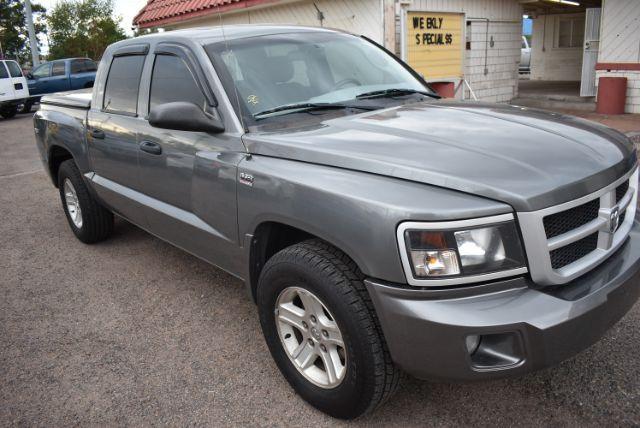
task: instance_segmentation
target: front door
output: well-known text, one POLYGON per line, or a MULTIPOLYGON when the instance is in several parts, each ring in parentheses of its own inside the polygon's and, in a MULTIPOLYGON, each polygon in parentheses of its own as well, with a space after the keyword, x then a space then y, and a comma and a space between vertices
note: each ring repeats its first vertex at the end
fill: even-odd
POLYGON ((10 101, 15 99, 15 93, 11 77, 8 70, 5 66, 5 62, 0 60, 0 101, 10 101))
MULTIPOLYGON (((139 150, 138 158, 141 191, 150 198, 150 203, 145 207, 150 231, 180 247, 225 269, 231 270, 233 261, 229 259, 237 253, 236 173, 237 165, 242 157, 242 144, 239 138, 229 138, 219 134, 162 129, 153 127, 147 121, 139 131, 139 150)), ((149 96, 144 98, 149 100, 148 110, 169 102, 189 102, 212 112, 211 98, 204 95, 204 85, 198 83, 198 73, 193 69, 199 65, 191 60, 184 47, 173 47, 170 54, 160 44, 154 53, 154 63, 151 70, 149 96)))
POLYGON ((600 25, 601 8, 587 8, 586 13, 583 59, 582 66, 580 96, 585 97, 592 97, 596 95, 596 72, 595 68, 598 58, 600 25))
POLYGON ((31 76, 28 80, 28 87, 30 95, 39 95, 45 93, 45 87, 49 79, 51 71, 51 63, 46 63, 37 67, 32 71, 31 76))
POLYGON ((138 116, 138 95, 142 71, 146 55, 128 55, 114 56, 111 62, 104 90, 104 95, 91 109, 88 116, 88 133, 87 138, 92 171, 88 175, 101 199, 117 213, 140 226, 146 226, 146 218, 142 206, 144 202, 139 187, 138 167, 137 163, 138 153, 137 131, 143 119, 138 116))

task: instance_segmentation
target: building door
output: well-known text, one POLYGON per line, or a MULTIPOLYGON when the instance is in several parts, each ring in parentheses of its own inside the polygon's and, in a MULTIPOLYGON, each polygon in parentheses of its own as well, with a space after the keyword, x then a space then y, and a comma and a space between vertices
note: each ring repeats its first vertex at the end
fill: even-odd
POLYGON ((580 96, 585 97, 592 97, 596 95, 596 74, 595 67, 598 59, 599 41, 601 8, 586 8, 586 16, 584 37, 583 54, 581 81, 580 96))

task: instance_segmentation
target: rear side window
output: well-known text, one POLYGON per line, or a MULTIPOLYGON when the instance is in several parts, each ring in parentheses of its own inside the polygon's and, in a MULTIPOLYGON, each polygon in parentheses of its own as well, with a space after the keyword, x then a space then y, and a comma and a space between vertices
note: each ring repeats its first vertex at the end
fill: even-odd
POLYGON ((124 56, 114 57, 109 72, 106 84, 103 105, 105 111, 135 114, 137 113, 137 102, 141 72, 144 64, 145 56, 138 55, 132 56, 124 56))
POLYGON ((98 71, 97 70, 97 66, 95 62, 91 60, 84 60, 85 71, 88 72, 98 71))
POLYGON ((71 74, 75 74, 85 72, 86 70, 84 60, 73 60, 71 63, 71 74))
POLYGON ((60 76, 65 75, 65 63, 63 62, 54 62, 52 65, 52 71, 51 75, 54 76, 60 76))
POLYGON ((4 79, 9 77, 9 75, 6 68, 5 67, 4 62, 0 61, 0 79, 4 79))
POLYGON ((97 70, 97 66, 93 60, 78 59, 71 62, 71 73, 74 74, 88 72, 92 72, 97 70))
POLYGON ((18 64, 14 61, 6 61, 6 64, 9 70, 11 77, 22 77, 22 72, 18 64))
POLYGON ((192 74, 187 66, 181 58, 175 56, 163 55, 158 55, 155 60, 151 82, 150 93, 150 108, 160 104, 181 101, 193 103, 204 109, 205 105, 205 98, 198 86, 192 74))

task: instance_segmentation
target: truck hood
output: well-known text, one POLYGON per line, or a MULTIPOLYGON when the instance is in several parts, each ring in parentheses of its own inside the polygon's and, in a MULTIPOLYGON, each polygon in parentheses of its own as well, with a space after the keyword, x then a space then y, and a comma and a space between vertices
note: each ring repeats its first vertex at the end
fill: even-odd
POLYGON ((578 198, 606 186, 632 168, 637 160, 631 143, 623 134, 604 126, 574 117, 516 106, 446 101, 414 103, 373 112, 330 119, 308 126, 245 134, 244 141, 250 153, 332 166, 414 181, 483 196, 510 204, 516 211, 532 211, 578 198))

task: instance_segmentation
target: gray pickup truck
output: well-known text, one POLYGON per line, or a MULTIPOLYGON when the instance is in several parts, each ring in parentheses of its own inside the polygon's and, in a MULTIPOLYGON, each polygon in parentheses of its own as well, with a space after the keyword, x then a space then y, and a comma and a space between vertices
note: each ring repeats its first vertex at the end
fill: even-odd
POLYGON ((232 26, 159 33, 111 44, 102 58, 93 92, 45 96, 34 120, 37 144, 45 166, 58 190, 71 230, 84 243, 104 241, 112 232, 115 214, 241 279, 256 303, 265 340, 279 369, 298 394, 322 411, 339 418, 354 418, 372 410, 394 393, 403 372, 423 379, 485 379, 521 374, 554 365, 594 343, 633 306, 639 295, 640 226, 636 219, 638 174, 636 154, 630 140, 615 130, 572 117, 520 107, 441 100, 412 69, 378 45, 363 37, 324 29, 280 26, 232 26))

